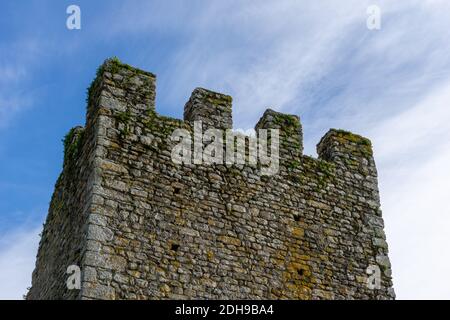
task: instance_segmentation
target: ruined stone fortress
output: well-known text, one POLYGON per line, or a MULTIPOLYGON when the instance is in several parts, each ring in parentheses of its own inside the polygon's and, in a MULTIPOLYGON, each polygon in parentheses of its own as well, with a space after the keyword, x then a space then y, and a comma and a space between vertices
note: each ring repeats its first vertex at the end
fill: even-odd
POLYGON ((256 129, 279 129, 279 172, 273 176, 260 175, 259 165, 195 164, 175 164, 171 158, 171 151, 175 144, 170 138, 175 129, 181 128, 192 131, 194 121, 202 120, 203 126, 224 129, 232 129, 232 97, 202 89, 195 89, 185 107, 184 120, 165 117, 155 112, 155 76, 110 58, 99 69, 96 78, 89 89, 86 122, 85 126, 72 129, 64 140, 65 149, 63 171, 57 181, 42 235, 28 299, 391 299, 395 297, 380 205, 376 170, 370 140, 341 130, 330 130, 317 145, 318 159, 302 155, 302 128, 298 117, 267 110, 257 124, 256 129), (80 271, 80 289, 70 288, 67 283, 69 266, 78 266, 80 271))

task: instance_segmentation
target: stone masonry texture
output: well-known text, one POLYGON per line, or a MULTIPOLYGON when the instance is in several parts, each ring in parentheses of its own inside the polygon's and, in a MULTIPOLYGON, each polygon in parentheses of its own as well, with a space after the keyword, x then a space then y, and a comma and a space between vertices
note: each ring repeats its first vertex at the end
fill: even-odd
POLYGON ((303 155, 302 128, 298 117, 267 110, 255 128, 280 129, 280 159, 279 172, 272 176, 261 175, 258 165, 196 164, 175 164, 170 157, 174 144, 170 137, 177 127, 193 132, 193 121, 201 120, 205 128, 232 129, 232 97, 200 88, 195 89, 185 107, 184 121, 158 115, 155 110, 155 75, 129 66, 114 58, 105 61, 89 89, 85 126, 72 129, 64 140, 65 150, 63 170, 56 184, 40 242, 36 265, 27 299, 395 299, 380 204, 376 170, 370 140, 341 130, 330 130, 318 144, 318 159, 303 155), (75 264, 81 268, 81 289, 69 290, 66 285, 67 267, 75 264), (368 286, 369 266, 380 269, 380 286, 374 289, 368 286))

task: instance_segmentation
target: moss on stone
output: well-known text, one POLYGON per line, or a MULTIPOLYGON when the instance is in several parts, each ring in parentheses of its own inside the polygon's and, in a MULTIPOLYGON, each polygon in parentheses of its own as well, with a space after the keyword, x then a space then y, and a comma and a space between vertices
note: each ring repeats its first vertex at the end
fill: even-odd
POLYGON ((128 124, 131 118, 131 114, 130 111, 126 111, 124 112, 119 112, 115 114, 116 119, 120 122, 125 123, 123 124, 128 124))
POLYGON ((284 114, 280 113, 274 113, 274 123, 275 123, 283 127, 290 127, 294 129, 299 129, 300 125, 299 121, 297 117, 293 115, 284 114))
POLYGON ((351 132, 340 129, 336 129, 338 130, 334 130, 335 133, 338 138, 338 141, 344 144, 345 144, 349 141, 355 144, 360 147, 361 152, 368 155, 372 155, 372 144, 370 140, 366 138, 356 134, 351 133, 351 132))
POLYGON ((148 76, 152 78, 157 78, 154 74, 134 67, 128 64, 122 63, 118 57, 114 56, 105 60, 103 64, 98 67, 96 71, 96 76, 89 86, 87 90, 87 96, 86 101, 88 106, 91 101, 91 99, 96 83, 101 79, 104 72, 109 72, 112 74, 117 74, 123 69, 127 70, 131 72, 131 76, 126 79, 125 81, 129 80, 133 75, 142 74, 148 76))
POLYGON ((130 131, 130 123, 129 125, 132 116, 130 111, 128 110, 124 112, 119 112, 115 114, 115 117, 117 121, 123 124, 123 128, 120 132, 120 134, 121 138, 125 138, 129 135, 130 131))
POLYGON ((318 170, 317 172, 318 178, 317 180, 319 189, 321 189, 325 188, 330 181, 334 178, 335 174, 335 169, 334 164, 321 160, 318 161, 318 167, 317 165, 318 170))
MULTIPOLYGON (((104 63, 99 69, 102 71, 108 71, 112 73, 113 74, 118 73, 121 69, 125 69, 132 72, 134 74, 143 74, 155 78, 154 74, 137 68, 125 63, 122 63, 118 57, 114 56, 114 57, 107 59, 104 63)), ((102 72, 98 73, 97 72, 97 77, 100 73, 102 72)))
POLYGON ((164 133, 166 135, 170 135, 174 130, 179 128, 188 130, 189 131, 193 131, 190 125, 181 120, 157 114, 154 110, 148 110, 148 111, 144 118, 141 120, 145 127, 151 131, 156 131, 164 133))
POLYGON ((300 167, 301 164, 300 161, 296 160, 292 160, 287 163, 287 167, 292 170, 297 168, 300 167))
MULTIPOLYGON (((283 134, 289 136, 295 136, 299 134, 301 128, 299 119, 295 115, 291 115, 279 113, 278 112, 273 114, 273 123, 279 126, 281 130, 281 134, 283 134)), ((288 143, 293 147, 300 148, 300 144, 298 142, 294 142, 295 144, 294 146, 292 142, 288 143)))
POLYGON ((233 97, 224 95, 223 97, 219 98, 208 97, 207 96, 206 101, 212 104, 213 105, 224 105, 231 104, 232 102, 232 98, 233 97))
POLYGON ((63 140, 64 150, 64 164, 68 163, 77 157, 78 154, 82 144, 84 137, 84 132, 85 132, 84 128, 79 127, 75 127, 70 130, 65 136, 63 140))

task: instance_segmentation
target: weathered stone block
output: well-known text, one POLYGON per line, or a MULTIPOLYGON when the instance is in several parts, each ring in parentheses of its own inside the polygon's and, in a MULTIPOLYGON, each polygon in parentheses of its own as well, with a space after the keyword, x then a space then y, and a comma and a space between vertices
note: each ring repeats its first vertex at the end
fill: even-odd
POLYGON ((86 126, 74 128, 66 137, 63 171, 56 185, 42 237, 28 299, 209 299, 393 299, 391 267, 381 211, 376 170, 370 140, 341 130, 330 130, 318 145, 319 160, 303 155, 302 129, 299 117, 266 110, 255 129, 279 129, 279 172, 271 176, 261 174, 262 163, 230 165, 220 163, 211 165, 174 163, 171 158, 173 143, 170 138, 174 130, 182 128, 191 134, 193 121, 201 120, 205 128, 232 129, 232 97, 203 89, 195 89, 185 107, 184 121, 161 116, 155 112, 155 75, 121 63, 116 59, 109 59, 99 70, 98 75, 89 90, 86 126), (67 290, 64 269, 75 264, 82 269, 82 290, 67 290), (368 268, 376 266, 381 270, 381 288, 374 290, 367 285, 368 268))

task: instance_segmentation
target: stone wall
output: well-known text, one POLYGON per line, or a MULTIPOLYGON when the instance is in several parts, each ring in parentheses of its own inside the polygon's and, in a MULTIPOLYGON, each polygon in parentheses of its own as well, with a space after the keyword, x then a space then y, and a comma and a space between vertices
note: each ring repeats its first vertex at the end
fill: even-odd
POLYGON ((40 247, 32 288, 27 298, 147 299, 394 299, 388 254, 380 208, 376 169, 369 140, 345 131, 330 130, 318 145, 318 160, 302 155, 302 131, 299 117, 267 110, 255 128, 280 128, 280 172, 273 176, 261 176, 260 165, 190 164, 175 164, 170 157, 175 143, 171 138, 173 131, 181 127, 193 133, 193 121, 201 120, 204 128, 231 129, 231 97, 197 88, 185 106, 184 121, 158 115, 155 110, 155 76, 111 59, 102 66, 90 90, 85 134, 68 146, 79 145, 71 153, 71 170, 65 165, 53 198, 40 247), (80 291, 69 292, 65 289, 64 270, 75 262, 82 268, 82 286, 80 291), (378 266, 381 271, 381 287, 372 290, 367 286, 368 266, 378 266))

